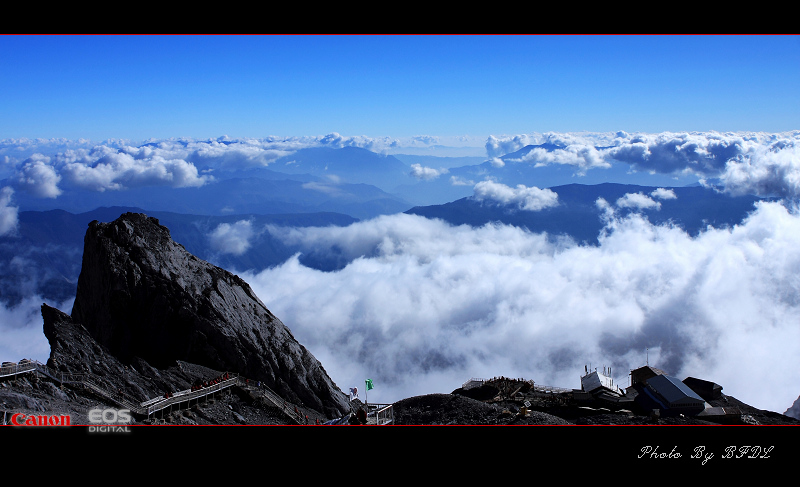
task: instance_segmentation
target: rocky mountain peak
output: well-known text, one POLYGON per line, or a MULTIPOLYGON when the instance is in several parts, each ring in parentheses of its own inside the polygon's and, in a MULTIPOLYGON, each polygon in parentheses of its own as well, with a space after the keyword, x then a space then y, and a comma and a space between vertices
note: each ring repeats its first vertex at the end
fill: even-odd
POLYGON ((289 401, 304 404, 330 417, 336 417, 349 410, 347 398, 336 386, 313 355, 295 339, 288 328, 266 308, 247 283, 237 276, 196 257, 172 240, 169 230, 156 219, 138 213, 126 213, 110 223, 91 222, 85 236, 83 262, 71 319, 84 326, 95 340, 123 363, 143 360, 157 369, 169 367, 180 361, 197 364, 217 370, 234 372, 264 383, 289 401))

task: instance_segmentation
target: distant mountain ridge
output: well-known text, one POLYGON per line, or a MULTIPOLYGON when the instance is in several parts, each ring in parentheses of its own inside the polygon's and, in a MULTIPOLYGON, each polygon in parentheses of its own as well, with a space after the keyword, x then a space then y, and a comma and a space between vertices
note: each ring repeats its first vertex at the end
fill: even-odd
MULTIPOLYGON (((554 236, 563 235, 571 237, 579 243, 597 245, 600 232, 603 227, 602 212, 595 202, 601 197, 612 205, 627 194, 638 194, 649 195, 658 188, 654 187, 611 183, 594 185, 572 184, 548 188, 558 195, 558 205, 538 211, 525 211, 514 207, 466 197, 447 204, 415 207, 404 213, 440 219, 454 225, 480 226, 494 221, 525 228, 535 233, 545 232, 554 236)), ((660 204, 660 209, 645 209, 617 208, 621 215, 640 210, 653 224, 664 224, 670 222, 681 227, 691 235, 695 236, 710 225, 718 228, 738 224, 754 209, 754 203, 763 199, 755 196, 730 197, 703 186, 663 188, 674 192, 676 199, 652 199, 660 204)))
MULTIPOLYGON (((567 148, 550 143, 528 146, 496 158, 433 158, 422 156, 398 156, 379 154, 360 147, 317 147, 300 149, 264 165, 241 156, 241 160, 223 162, 193 156, 188 159, 202 175, 213 178, 201 187, 146 186, 118 190, 92 191, 61 183, 58 198, 39 198, 21 190, 14 193, 14 204, 22 210, 42 211, 59 208, 78 214, 102 206, 144 207, 151 210, 198 214, 221 215, 236 213, 288 213, 330 211, 345 213, 360 219, 406 211, 414 206, 441 204, 470 196, 476 183, 488 179, 512 187, 520 184, 542 188, 575 183, 590 185, 610 181, 647 186, 684 186, 697 183, 697 179, 687 176, 634 172, 628 164, 610 161, 610 167, 585 168, 571 163, 549 161, 546 155, 567 148), (421 180, 414 176, 414 163, 434 172, 421 180), (544 151, 535 157, 527 157, 535 150, 544 151)), ((14 186, 13 181, 3 180, 0 184, 14 186)))
POLYGON ((160 187, 133 188, 122 191, 93 192, 66 190, 55 200, 35 198, 21 192, 15 195, 15 204, 23 211, 44 211, 54 209, 61 209, 74 213, 84 213, 102 206, 146 207, 156 211, 170 211, 181 213, 220 215, 251 213, 264 214, 334 212, 345 213, 359 219, 369 218, 383 214, 405 211, 413 205, 374 186, 361 183, 355 184, 338 183, 319 180, 307 181, 266 179, 254 176, 218 180, 199 187, 182 188, 160 187))
MULTIPOLYGON (((378 154, 358 147, 331 148, 319 147, 298 150, 267 165, 241 161, 235 163, 211 165, 208 161, 191 158, 188 162, 195 164, 199 174, 211 177, 200 187, 174 187, 167 185, 152 185, 115 190, 96 191, 78 188, 73 184, 59 184, 60 194, 55 198, 43 198, 32 195, 23 190, 15 191, 13 204, 23 211, 39 211, 62 209, 74 213, 82 213, 104 206, 146 207, 151 210, 193 214, 223 215, 241 213, 273 214, 330 211, 344 213, 360 219, 404 211, 414 205, 389 191, 396 186, 412 179, 407 166, 395 157, 378 154)), ((14 181, 2 180, 0 186, 14 186, 14 181)))
POLYGON ((546 157, 540 158, 528 155, 535 150, 541 150, 548 154, 568 148, 556 144, 545 143, 537 145, 528 145, 510 153, 494 158, 487 158, 481 163, 446 168, 439 176, 426 181, 417 181, 398 186, 393 192, 407 200, 421 202, 418 206, 427 206, 439 204, 443 200, 451 202, 472 195, 474 186, 481 181, 489 180, 512 187, 522 184, 527 187, 548 188, 570 184, 577 184, 589 186, 608 182, 646 186, 679 187, 698 185, 697 178, 690 175, 663 174, 633 171, 629 164, 615 161, 606 161, 609 167, 582 167, 572 163, 548 161, 546 157))
POLYGON ((317 177, 338 179, 346 183, 364 183, 376 186, 388 192, 408 176, 409 167, 394 156, 378 154, 368 150, 356 147, 331 148, 327 147, 303 148, 291 154, 280 158, 270 165, 276 171, 288 174, 309 174, 317 177))

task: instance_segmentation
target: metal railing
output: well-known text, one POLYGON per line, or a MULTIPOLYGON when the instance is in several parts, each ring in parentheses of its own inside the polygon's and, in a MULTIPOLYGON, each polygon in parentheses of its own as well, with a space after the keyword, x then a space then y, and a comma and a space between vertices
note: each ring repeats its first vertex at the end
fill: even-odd
POLYGON ((571 392, 572 389, 557 387, 544 385, 534 384, 533 389, 538 392, 555 393, 560 393, 571 392))
POLYGON ((19 364, 13 363, 12 365, 8 365, 0 367, 0 377, 7 377, 15 375, 32 371, 37 368, 37 364, 42 365, 38 362, 28 360, 19 364))
POLYGON ((179 405, 184 402, 188 403, 193 399, 200 399, 239 384, 239 378, 234 374, 229 374, 231 378, 217 382, 193 391, 190 389, 177 392, 166 397, 156 398, 158 400, 152 400, 146 401, 141 405, 145 407, 145 413, 148 417, 152 416, 155 412, 161 411, 176 404, 179 405))
POLYGON ((462 389, 467 390, 483 385, 486 381, 486 379, 478 378, 472 378, 462 384, 462 389))
POLYGON ((251 392, 255 392, 260 397, 271 403, 290 419, 297 424, 304 424, 306 417, 297 406, 281 397, 260 381, 255 382, 240 378, 239 386, 251 392))
POLYGON ((367 424, 376 425, 385 425, 394 423, 393 416, 393 406, 390 404, 367 404, 368 409, 367 416, 367 424))

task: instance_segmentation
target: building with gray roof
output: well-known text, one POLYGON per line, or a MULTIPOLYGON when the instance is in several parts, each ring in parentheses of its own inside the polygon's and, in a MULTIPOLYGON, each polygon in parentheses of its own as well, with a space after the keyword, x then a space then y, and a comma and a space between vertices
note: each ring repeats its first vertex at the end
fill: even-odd
POLYGON ((705 402, 701 397, 685 384, 676 378, 668 375, 657 375, 646 380, 646 387, 668 411, 665 412, 691 415, 695 415, 703 411, 707 406, 705 402))

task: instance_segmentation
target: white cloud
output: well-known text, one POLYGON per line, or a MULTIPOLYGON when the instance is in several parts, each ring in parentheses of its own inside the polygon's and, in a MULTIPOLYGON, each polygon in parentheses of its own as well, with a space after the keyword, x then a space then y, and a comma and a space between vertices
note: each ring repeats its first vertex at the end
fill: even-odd
POLYGON ((671 199, 677 199, 677 195, 675 193, 673 189, 658 188, 650 193, 652 197, 664 200, 671 199))
POLYGON ((60 158, 62 163, 60 171, 66 181, 78 188, 95 191, 118 190, 136 187, 157 186, 186 187, 196 187, 201 186, 212 179, 209 175, 199 176, 196 166, 181 159, 166 159, 161 155, 148 150, 140 150, 133 154, 115 151, 108 148, 97 148, 90 153, 70 154, 60 158))
MULTIPOLYGON (((76 140, 61 138, 42 139, 42 138, 33 139, 25 138, 8 138, 4 139, 0 139, 0 154, 18 161, 26 159, 36 154, 45 155, 52 155, 69 150, 82 149, 89 150, 98 143, 84 139, 76 139, 76 140)), ((114 140, 110 139, 102 143, 105 145, 118 147, 120 144, 129 143, 129 141, 114 140)))
POLYGON ((411 164, 411 171, 410 175, 415 178, 425 180, 432 180, 438 178, 439 176, 448 172, 448 169, 444 168, 438 169, 434 169, 429 167, 425 167, 420 164, 411 164))
POLYGON ((774 144, 768 147, 759 146, 748 152, 726 162, 724 170, 720 177, 725 190, 733 194, 752 194, 785 196, 793 198, 800 197, 800 143, 793 141, 789 143, 774 144))
POLYGON ((437 136, 421 135, 419 136, 415 136, 411 137, 410 141, 412 145, 432 146, 438 144, 441 138, 437 136))
MULTIPOLYGON (((245 138, 235 139, 225 136, 214 139, 200 140, 183 138, 155 140, 136 146, 125 140, 110 140, 97 144, 84 140, 73 141, 58 139, 0 139, 0 154, 7 170, 16 163, 15 186, 42 197, 56 197, 60 191, 59 182, 97 191, 146 185, 199 186, 211 180, 207 174, 198 175, 195 164, 212 173, 216 168, 233 170, 269 165, 279 158, 308 147, 359 147, 381 153, 402 152, 404 148, 426 151, 437 147, 443 138, 423 135, 403 139, 387 137, 343 136, 335 132, 321 136, 245 138)), ((800 131, 774 134, 743 132, 732 133, 700 132, 627 133, 622 131, 603 133, 538 133, 504 136, 489 136, 484 145, 488 160, 498 167, 515 161, 499 158, 530 145, 543 145, 518 158, 515 162, 542 165, 562 164, 574 167, 577 174, 610 168, 614 163, 626 163, 635 171, 685 176, 693 175, 700 179, 720 179, 722 189, 734 194, 749 193, 795 197, 800 193, 799 155, 800 131)), ((411 168, 415 177, 430 178, 443 174, 445 170, 420 167, 411 168)))
POLYGON ((12 235, 16 231, 18 224, 18 207, 12 206, 11 202, 14 191, 9 187, 4 187, 0 189, 0 236, 12 235))
POLYGON ((501 168, 505 166, 505 162, 499 157, 493 157, 489 160, 492 166, 497 168, 501 168))
POLYGON ((703 174, 717 171, 724 166, 725 162, 741 153, 759 142, 749 140, 741 134, 720 134, 715 132, 701 133, 677 133, 666 132, 658 134, 636 134, 622 141, 614 148, 608 151, 608 156, 617 160, 628 163, 644 170, 652 170, 663 173, 687 170, 703 174))
MULTIPOLYGON (((312 147, 360 147, 380 153, 401 146, 397 138, 347 137, 332 133, 324 136, 298 137, 276 137, 232 139, 226 136, 215 139, 201 140, 182 138, 146 141, 138 146, 125 141, 107 141, 98 145, 87 141, 8 139, 0 140, 0 155, 7 166, 18 165, 12 171, 15 186, 36 196, 53 198, 61 194, 60 182, 82 190, 98 191, 117 190, 147 186, 198 187, 212 180, 211 174, 216 169, 237 170, 270 165, 276 160, 300 149, 312 147), (200 174, 195 164, 202 166, 205 173, 200 174), (23 163, 18 163, 22 156, 26 157, 23 163)), ((436 138, 419 136, 405 142, 417 147, 435 142, 436 138)))
POLYGON ((466 180, 460 177, 456 176, 451 176, 450 180, 450 184, 454 186, 474 186, 474 183, 475 184, 473 180, 466 180))
POLYGON ((493 201, 505 205, 516 205, 520 210, 537 211, 558 205, 558 197, 556 193, 549 189, 542 189, 535 187, 527 187, 521 184, 513 188, 503 184, 487 180, 477 183, 474 188, 474 198, 479 201, 493 201))
POLYGON ((654 200, 648 196, 640 192, 636 193, 628 193, 617 200, 616 205, 621 208, 648 209, 653 209, 660 210, 661 206, 661 203, 654 200))
POLYGON ((50 158, 35 153, 33 156, 24 161, 13 180, 15 186, 37 197, 46 198, 55 198, 62 193, 58 185, 62 177, 56 173, 55 169, 50 163, 50 158))
POLYGON ((252 222, 248 220, 240 220, 233 224, 223 223, 219 224, 208 236, 211 247, 218 252, 236 255, 241 255, 249 249, 256 234, 252 226, 252 222))
POLYGON ((606 157, 630 164, 635 169, 666 173, 692 173, 703 179, 719 177, 724 191, 734 194, 748 194, 794 197, 800 196, 800 132, 777 134, 753 133, 666 133, 657 134, 636 134, 618 142, 617 146, 603 151, 606 157))
POLYGON ((523 134, 512 136, 496 136, 490 135, 487 139, 485 146, 487 155, 490 159, 496 157, 502 156, 516 151, 528 145, 535 145, 540 142, 532 136, 523 134))
POLYGON ((303 183, 301 187, 305 189, 316 191, 330 195, 339 196, 346 194, 346 192, 339 185, 339 180, 338 176, 328 174, 327 177, 331 182, 329 183, 312 181, 312 182, 303 183))
POLYGON ((800 131, 773 134, 757 132, 720 133, 716 132, 666 132, 655 134, 639 133, 629 134, 621 131, 614 133, 552 133, 489 137, 486 143, 486 151, 490 159, 514 152, 528 145, 543 145, 516 159, 505 158, 505 162, 525 162, 537 165, 564 164, 575 166, 581 175, 590 169, 609 168, 615 162, 627 163, 633 171, 680 175, 693 175, 700 179, 720 179, 723 190, 733 194, 749 194, 796 197, 800 195, 800 131))
POLYGON ((538 147, 533 149, 518 159, 507 159, 507 162, 521 162, 533 164, 536 166, 544 166, 554 164, 568 165, 578 167, 578 174, 584 174, 586 170, 594 168, 608 168, 612 165, 604 159, 602 153, 592 146, 582 145, 570 145, 563 148, 553 149, 547 149, 538 147))
POLYGON ((485 144, 486 153, 489 158, 502 156, 516 151, 528 145, 541 145, 548 144, 562 147, 587 148, 604 147, 613 145, 628 135, 623 132, 613 133, 596 133, 590 132, 568 133, 547 132, 541 133, 521 134, 517 135, 489 136, 485 144))
MULTIPOLYGON (((242 274, 265 303, 322 362, 340 387, 358 385, 368 376, 380 386, 370 392, 370 399, 382 403, 417 394, 452 391, 468 378, 501 375, 530 378, 541 384, 578 388, 577 378, 586 363, 609 365, 622 372, 644 364, 647 347, 650 362, 681 378, 691 375, 721 383, 725 392, 757 407, 783 412, 798 397, 800 380, 800 328, 797 323, 800 302, 800 217, 777 203, 761 203, 747 221, 730 229, 710 230, 693 238, 677 228, 654 226, 636 213, 614 221, 613 230, 601 236, 599 247, 550 242, 544 237, 511 226, 458 227, 412 215, 392 215, 340 228, 286 229, 280 237, 318 251, 326 247, 353 260, 338 272, 323 272, 302 266, 296 257, 273 269, 242 274)), ((614 378, 620 383, 628 383, 624 373, 614 378)))
POLYGON ((227 169, 245 169, 251 167, 267 166, 283 156, 293 153, 293 151, 280 149, 266 148, 250 141, 241 141, 230 144, 225 144, 215 141, 201 144, 194 144, 190 146, 193 150, 185 156, 187 161, 203 166, 210 166, 227 169))

